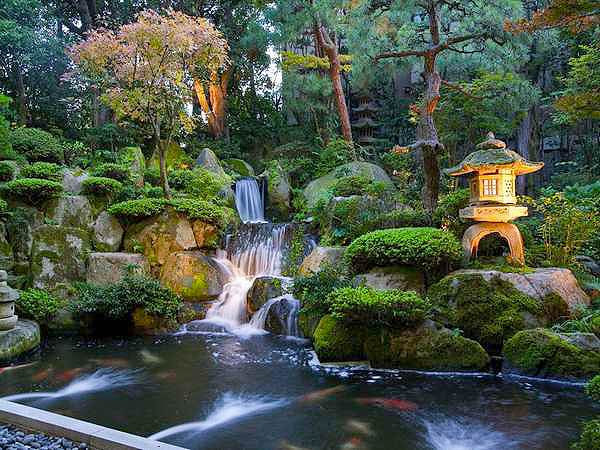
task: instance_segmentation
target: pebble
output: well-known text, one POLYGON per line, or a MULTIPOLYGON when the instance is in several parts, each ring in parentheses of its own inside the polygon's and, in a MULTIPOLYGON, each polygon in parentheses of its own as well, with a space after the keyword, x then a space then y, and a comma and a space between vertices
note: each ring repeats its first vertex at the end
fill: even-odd
POLYGON ((40 433, 28 433, 9 425, 0 425, 0 448, 8 450, 27 450, 31 449, 50 450, 68 450, 72 449, 89 450, 88 444, 73 442, 65 438, 50 436, 40 433))

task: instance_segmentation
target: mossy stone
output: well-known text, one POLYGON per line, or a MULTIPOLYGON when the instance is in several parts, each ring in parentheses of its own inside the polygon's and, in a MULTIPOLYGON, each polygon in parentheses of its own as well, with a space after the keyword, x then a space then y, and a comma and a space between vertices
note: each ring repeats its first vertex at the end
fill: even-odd
POLYGON ((488 280, 476 273, 455 273, 449 275, 431 287, 429 291, 429 297, 437 311, 436 318, 450 328, 458 328, 462 330, 465 336, 478 342, 488 351, 494 354, 499 354, 505 341, 521 330, 531 328, 545 324, 543 309, 538 301, 524 294, 518 290, 510 283, 497 277, 493 277, 488 280))
POLYGON ((520 331, 507 341, 503 350, 506 371, 525 375, 546 378, 577 379, 577 380, 590 378, 598 373, 600 369, 600 341, 593 334, 577 333, 557 334, 548 329, 538 328, 536 329, 520 331), (595 345, 589 345, 589 339, 581 339, 588 338, 594 339, 595 345))
POLYGON ((39 325, 35 322, 28 320, 19 320, 14 328, 8 331, 0 332, 0 363, 7 363, 36 348, 40 343, 41 337, 39 325))
POLYGON ((364 346, 367 357, 373 367, 384 368, 396 368, 422 370, 455 371, 477 371, 485 369, 489 363, 489 356, 480 344, 444 328, 439 329, 431 322, 427 322, 415 330, 391 330, 383 329, 378 333, 373 333, 368 336, 364 346))
POLYGON ((314 348, 321 362, 336 361, 350 361, 365 360, 365 355, 363 345, 366 330, 361 327, 347 325, 341 321, 336 319, 332 315, 327 315, 321 318, 317 327, 314 332, 314 348))
POLYGON ((314 333, 320 321, 323 316, 321 313, 300 309, 298 316, 298 326, 304 337, 312 340, 314 337, 314 333))
POLYGON ((251 177, 255 176, 255 172, 251 165, 241 159, 231 158, 223 161, 230 168, 237 173, 243 177, 251 177))

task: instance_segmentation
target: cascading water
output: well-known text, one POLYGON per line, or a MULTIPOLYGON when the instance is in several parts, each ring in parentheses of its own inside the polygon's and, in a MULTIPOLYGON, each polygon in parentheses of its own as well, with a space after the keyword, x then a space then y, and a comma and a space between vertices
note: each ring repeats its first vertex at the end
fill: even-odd
POLYGON ((238 213, 243 223, 258 223, 265 222, 264 211, 264 198, 258 183, 256 179, 252 178, 242 178, 235 183, 235 202, 238 213))

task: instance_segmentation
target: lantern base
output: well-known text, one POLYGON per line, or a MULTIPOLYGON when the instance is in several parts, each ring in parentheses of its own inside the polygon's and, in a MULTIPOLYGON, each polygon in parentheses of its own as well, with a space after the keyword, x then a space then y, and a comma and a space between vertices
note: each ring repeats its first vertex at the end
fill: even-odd
POLYGON ((469 227, 465 232, 463 236, 462 243, 465 254, 467 260, 477 257, 479 243, 482 238, 490 234, 497 233, 504 238, 508 242, 510 250, 510 255, 514 263, 521 265, 525 265, 524 250, 523 240, 519 229, 513 224, 502 222, 479 222, 469 227))

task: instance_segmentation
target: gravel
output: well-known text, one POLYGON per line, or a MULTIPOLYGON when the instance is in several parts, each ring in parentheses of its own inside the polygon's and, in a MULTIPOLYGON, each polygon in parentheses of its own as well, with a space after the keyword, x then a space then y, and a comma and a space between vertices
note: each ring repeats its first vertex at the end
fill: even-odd
POLYGON ((88 444, 73 442, 65 438, 50 436, 40 433, 30 433, 12 426, 0 424, 0 449, 5 450, 24 450, 29 449, 52 450, 68 450, 89 449, 88 444))

